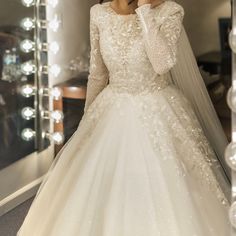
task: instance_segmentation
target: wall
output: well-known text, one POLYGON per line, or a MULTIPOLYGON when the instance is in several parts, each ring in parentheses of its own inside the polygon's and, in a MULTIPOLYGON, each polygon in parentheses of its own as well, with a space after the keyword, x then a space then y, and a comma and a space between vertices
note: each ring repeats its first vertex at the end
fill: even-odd
POLYGON ((183 6, 185 10, 184 25, 189 37, 195 55, 199 55, 206 52, 213 50, 220 50, 219 34, 218 23, 218 17, 230 17, 231 8, 229 0, 177 0, 177 2, 183 6))

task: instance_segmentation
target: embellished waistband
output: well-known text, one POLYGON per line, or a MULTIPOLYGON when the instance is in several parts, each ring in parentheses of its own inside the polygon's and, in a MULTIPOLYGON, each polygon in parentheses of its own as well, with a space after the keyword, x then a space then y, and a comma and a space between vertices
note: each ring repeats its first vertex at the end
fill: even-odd
POLYGON ((155 80, 153 81, 145 81, 142 83, 129 83, 127 80, 125 83, 113 82, 113 81, 108 84, 108 87, 114 91, 114 92, 121 93, 126 93, 135 95, 142 94, 151 93, 162 90, 172 84, 173 84, 172 81, 168 80, 164 80, 158 81, 159 80, 155 80))

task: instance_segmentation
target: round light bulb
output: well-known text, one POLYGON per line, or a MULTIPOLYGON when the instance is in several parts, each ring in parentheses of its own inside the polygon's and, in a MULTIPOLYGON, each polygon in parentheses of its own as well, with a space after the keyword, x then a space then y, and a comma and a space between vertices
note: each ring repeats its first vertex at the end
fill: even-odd
POLYGON ((29 107, 25 107, 24 109, 23 107, 21 114, 24 119, 29 120, 35 117, 35 110, 33 108, 29 107))
POLYGON ((236 52, 236 30, 231 30, 231 32, 229 34, 229 43, 230 47, 235 54, 236 52))
POLYGON ((226 162, 231 169, 235 171, 236 171, 236 143, 231 142, 227 147, 225 150, 225 158, 226 162))
POLYGON ((29 31, 33 29, 35 25, 34 24, 34 20, 31 18, 27 18, 29 17, 25 18, 21 21, 21 26, 24 30, 29 31))
POLYGON ((22 41, 20 45, 21 50, 26 53, 28 53, 34 50, 34 42, 31 41, 31 40, 25 39, 27 40, 22 41))
POLYGON ((227 103, 231 110, 235 112, 236 112, 236 89, 233 89, 232 87, 228 90, 227 97, 227 103))
POLYGON ((52 31, 57 32, 59 27, 60 27, 60 22, 61 24, 60 20, 59 20, 57 15, 55 15, 53 19, 49 21, 49 27, 52 31))
POLYGON ((58 43, 56 42, 52 42, 51 44, 50 42, 49 49, 52 53, 57 54, 60 49, 60 47, 58 43))
POLYGON ((27 128, 23 130, 21 134, 22 139, 26 141, 29 141, 33 139, 35 135, 35 131, 31 130, 33 129, 27 128))
POLYGON ((35 72, 35 68, 36 68, 32 61, 30 61, 23 63, 21 66, 21 70, 23 74, 28 75, 33 74, 35 72))
POLYGON ((35 3, 35 1, 33 0, 23 0, 21 1, 24 6, 29 7, 33 6, 35 3))
POLYGON ((63 143, 64 141, 64 136, 62 132, 56 132, 52 134, 52 138, 55 143, 55 144, 59 145, 63 143))
POLYGON ((50 94, 51 92, 51 96, 52 96, 54 100, 58 100, 62 97, 62 93, 63 93, 61 88, 57 87, 53 87, 55 88, 52 88, 50 94))
POLYGON ((50 73, 56 77, 58 77, 61 72, 61 67, 56 64, 53 65, 49 67, 51 68, 49 69, 50 73))
POLYGON ((26 98, 33 96, 34 94, 34 87, 31 85, 25 85, 24 86, 23 85, 21 89, 21 93, 24 97, 28 97, 26 98))
POLYGON ((54 8, 58 5, 59 1, 57 0, 48 0, 48 4, 52 6, 54 8))
POLYGON ((55 123, 57 123, 61 122, 64 118, 63 112, 59 110, 56 110, 52 112, 51 112, 50 116, 52 120, 53 119, 55 123))

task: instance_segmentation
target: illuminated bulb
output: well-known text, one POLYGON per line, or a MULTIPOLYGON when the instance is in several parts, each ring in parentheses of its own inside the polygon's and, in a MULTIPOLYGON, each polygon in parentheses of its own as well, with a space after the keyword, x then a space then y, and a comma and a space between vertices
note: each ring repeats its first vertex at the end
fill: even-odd
POLYGON ((236 112, 236 89, 233 89, 232 87, 228 90, 227 97, 227 101, 228 105, 231 109, 232 111, 236 112))
POLYGON ((225 158, 226 162, 231 169, 235 171, 236 171, 236 143, 232 143, 232 141, 227 147, 225 151, 225 158))
POLYGON ((60 47, 58 43, 56 42, 52 42, 51 44, 50 42, 49 49, 52 53, 57 54, 60 49, 60 47))
POLYGON ((48 0, 48 4, 52 6, 54 8, 57 6, 59 1, 57 0, 48 0))
POLYGON ((233 52, 236 53, 236 30, 231 30, 230 34, 229 35, 229 44, 233 52))
POLYGON ((52 138, 55 143, 55 144, 59 145, 63 143, 64 141, 64 136, 62 132, 56 132, 52 134, 52 138))
POLYGON ((236 202, 234 202, 231 206, 229 212, 229 217, 231 224, 235 229, 236 227, 236 202))
POLYGON ((26 98, 33 96, 34 94, 34 87, 31 85, 25 85, 24 86, 23 85, 21 89, 21 93, 24 97, 28 97, 26 98))
POLYGON ((34 116, 35 118, 35 110, 33 108, 29 107, 24 107, 26 108, 23 108, 21 113, 23 118, 27 120, 29 120, 33 118, 34 116))
POLYGON ((29 31, 34 28, 34 20, 31 18, 24 18, 21 22, 21 26, 24 30, 29 31))
POLYGON ((231 190, 232 188, 232 193, 234 193, 235 195, 236 191, 236 186, 232 186, 231 190))
POLYGON ((58 100, 62 97, 62 93, 64 93, 61 91, 63 90, 58 87, 54 87, 53 89, 52 87, 50 94, 51 92, 51 96, 55 99, 53 100, 58 100))
POLYGON ((26 141, 29 141, 33 139, 35 135, 35 131, 31 130, 33 129, 27 128, 23 130, 21 134, 22 139, 26 141))
POLYGON ((61 20, 59 20, 57 15, 55 15, 53 19, 49 21, 49 28, 55 32, 57 32, 57 31, 59 27, 61 22, 59 21, 61 20))
POLYGON ((64 117, 63 112, 58 110, 56 110, 52 112, 51 112, 50 116, 52 120, 53 119, 55 123, 58 123, 62 121, 64 117))
POLYGON ((29 75, 35 72, 35 66, 32 61, 27 61, 29 62, 26 62, 21 65, 21 69, 22 73, 26 74, 24 75, 29 75))
POLYGON ((49 67, 51 68, 49 69, 50 73, 56 77, 58 77, 61 72, 61 67, 56 64, 53 65, 49 67))
POLYGON ((27 40, 22 41, 20 45, 21 50, 26 53, 28 53, 34 50, 34 42, 31 41, 31 40, 25 39, 27 40))
POLYGON ((27 7, 30 7, 34 5, 35 3, 35 1, 33 0, 22 0, 22 4, 27 7))
POLYGON ((236 132, 234 130, 232 133, 232 141, 235 142, 236 142, 236 132))

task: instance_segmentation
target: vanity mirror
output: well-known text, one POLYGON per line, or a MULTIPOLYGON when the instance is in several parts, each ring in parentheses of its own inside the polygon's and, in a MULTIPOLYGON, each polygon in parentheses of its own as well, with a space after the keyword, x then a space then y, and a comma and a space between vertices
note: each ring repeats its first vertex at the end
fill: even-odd
POLYGON ((0 215, 18 203, 17 197, 20 198, 19 202, 33 194, 50 164, 54 156, 53 150, 54 144, 60 144, 63 140, 63 135, 59 132, 53 133, 53 123, 60 123, 64 117, 60 110, 53 111, 52 101, 59 99, 62 94, 60 89, 56 87, 50 88, 49 79, 53 77, 57 77, 61 71, 61 67, 56 64, 49 64, 48 61, 49 56, 54 57, 60 51, 60 45, 55 41, 48 41, 48 32, 56 34, 61 25, 61 21, 56 14, 49 18, 46 12, 57 7, 58 0, 21 0, 3 1, 0 1, 0 93, 0 198, 0 215))
POLYGON ((36 148, 34 140, 28 141, 24 141, 29 139, 29 135, 26 128, 34 129, 34 119, 29 119, 35 117, 35 112, 29 108, 34 108, 35 98, 36 97, 27 95, 27 98, 21 95, 28 93, 30 84, 34 86, 35 82, 35 75, 28 70, 33 69, 30 63, 34 58, 34 52, 29 48, 31 41, 33 45, 34 35, 34 30, 29 30, 33 22, 30 22, 30 19, 34 19, 34 9, 25 7, 20 1, 4 1, 4 5, 1 5, 0 16, 1 21, 0 30, 0 84, 0 135, 1 139, 0 146, 0 169, 4 168, 16 161, 34 152, 36 148))

